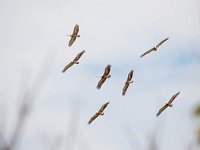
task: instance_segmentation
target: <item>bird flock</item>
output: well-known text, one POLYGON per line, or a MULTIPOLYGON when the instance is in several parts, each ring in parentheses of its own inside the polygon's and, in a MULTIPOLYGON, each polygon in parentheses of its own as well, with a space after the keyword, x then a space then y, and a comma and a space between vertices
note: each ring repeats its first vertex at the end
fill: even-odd
MULTIPOLYGON (((110 73, 111 67, 111 66, 112 65, 108 64, 105 69, 103 75, 101 76, 96 88, 100 90, 105 81, 111 77, 110 73)), ((64 73, 71 67, 75 64, 79 64, 79 60, 86 51, 84 50, 77 54, 77 55, 73 60, 66 65, 62 71, 64 73)), ((132 69, 128 74, 127 80, 124 82, 124 86, 122 90, 122 94, 124 97, 130 84, 131 83, 133 83, 133 75, 134 71, 132 69)), ((165 105, 161 107, 156 115, 158 117, 166 108, 171 107, 173 106, 172 102, 173 102, 180 93, 181 92, 178 92, 172 96, 169 101, 165 103, 165 105)), ((107 107, 110 102, 106 102, 108 103, 103 104, 99 110, 89 119, 88 124, 90 124, 98 117, 104 115, 104 111, 106 107, 107 107)), ((79 26, 77 23, 74 28, 73 33, 70 35, 66 35, 71 37, 70 38, 68 45, 70 47, 71 47, 75 41, 77 37, 80 37, 80 35, 78 35, 79 30, 79 26)), ((150 53, 154 51, 157 51, 160 46, 170 38, 165 38, 165 39, 161 41, 154 47, 150 49, 145 52, 140 56, 141 58, 150 53)))

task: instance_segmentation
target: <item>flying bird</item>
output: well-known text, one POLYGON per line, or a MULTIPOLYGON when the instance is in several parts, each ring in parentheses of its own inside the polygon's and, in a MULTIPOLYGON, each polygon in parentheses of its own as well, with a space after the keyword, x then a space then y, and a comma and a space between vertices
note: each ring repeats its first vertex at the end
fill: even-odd
POLYGON ((176 97, 181 93, 179 92, 177 92, 177 93, 173 95, 169 101, 160 109, 156 115, 158 117, 167 107, 171 107, 174 105, 172 103, 176 97))
POLYGON ((149 53, 153 51, 157 51, 160 46, 166 41, 170 38, 167 38, 165 39, 160 42, 154 47, 142 54, 140 57, 142 57, 149 53))
POLYGON ((103 104, 99 110, 100 111, 96 112, 96 114, 91 117, 88 123, 89 124, 91 124, 97 117, 101 115, 101 116, 104 115, 104 112, 103 112, 105 108, 106 108, 109 103, 108 101, 107 103, 103 104))
POLYGON ((105 69, 103 76, 100 76, 101 78, 99 82, 98 83, 97 87, 95 88, 100 89, 102 85, 106 80, 106 79, 111 77, 111 75, 109 75, 111 67, 112 66, 108 64, 106 68, 105 69))
POLYGON ((133 78, 133 70, 131 70, 128 75, 128 77, 126 81, 125 80, 125 84, 123 88, 122 95, 126 95, 125 94, 128 88, 130 83, 133 83, 132 76, 133 78))
POLYGON ((76 37, 80 37, 80 35, 78 35, 79 30, 79 26, 80 25, 76 24, 73 31, 73 34, 69 35, 66 35, 71 37, 68 45, 69 47, 73 44, 76 39, 76 37))
POLYGON ((84 49, 83 51, 77 54, 77 55, 70 63, 66 65, 62 71, 63 73, 68 69, 75 64, 79 64, 78 60, 79 60, 82 55, 86 52, 84 49))

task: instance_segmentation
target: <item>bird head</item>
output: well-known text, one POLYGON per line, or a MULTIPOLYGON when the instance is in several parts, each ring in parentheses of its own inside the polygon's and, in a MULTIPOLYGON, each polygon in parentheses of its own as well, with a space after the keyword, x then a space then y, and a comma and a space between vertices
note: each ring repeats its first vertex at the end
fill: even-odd
POLYGON ((100 115, 104 115, 103 111, 100 115))
POLYGON ((110 78, 111 76, 112 75, 107 75, 107 78, 110 78))

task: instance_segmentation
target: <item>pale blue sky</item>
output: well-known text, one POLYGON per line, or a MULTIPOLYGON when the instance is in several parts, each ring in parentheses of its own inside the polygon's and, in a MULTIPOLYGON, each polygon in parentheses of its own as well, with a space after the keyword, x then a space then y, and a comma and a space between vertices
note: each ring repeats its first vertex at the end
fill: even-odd
MULTIPOLYGON (((23 0, 16 1, 12 0, 0 0, 0 66, 1 70, 0 77, 0 93, 1 97, 0 104, 0 114, 5 114, 6 118, 5 130, 5 136, 9 139, 16 116, 18 100, 17 100, 23 69, 25 78, 30 74, 30 85, 34 80, 46 57, 53 55, 48 74, 44 87, 35 101, 32 113, 28 119, 23 138, 19 150, 48 149, 48 143, 52 143, 57 136, 61 136, 67 142, 66 136, 71 112, 79 111, 77 137, 75 143, 75 150, 81 149, 86 150, 93 149, 98 150, 102 149, 107 150, 141 149, 137 147, 132 148, 124 134, 127 127, 133 139, 138 139, 144 149, 151 133, 157 128, 160 145, 162 150, 183 150, 194 136, 196 120, 191 118, 192 108, 199 102, 200 96, 199 92, 200 86, 200 12, 199 14, 200 4, 198 0, 170 0, 166 1, 160 0, 122 0, 97 0, 93 1, 87 0, 56 0, 31 0, 27 1, 23 0), (164 112, 158 119, 155 115, 160 107, 177 91, 181 91, 172 109, 164 112), (101 105, 107 101, 111 102, 105 112, 105 116, 99 118, 88 127, 87 123, 89 119, 101 105), (98 75, 102 74, 107 64, 111 64, 111 78, 103 85, 101 90, 97 90, 98 75), (80 64, 69 69, 65 74, 61 72, 64 66, 83 49, 87 50, 80 60, 80 64), (72 47, 67 47, 69 39, 66 35, 71 33, 75 24, 79 24, 81 37, 77 39, 72 47), (134 82, 129 88, 125 97, 121 96, 123 84, 130 70, 134 70, 134 82), (169 40, 160 47, 159 51, 150 54, 143 58, 139 57, 142 53, 152 47, 167 36, 169 40)), ((2 127, 5 122, 1 116, 0 123, 2 127)))

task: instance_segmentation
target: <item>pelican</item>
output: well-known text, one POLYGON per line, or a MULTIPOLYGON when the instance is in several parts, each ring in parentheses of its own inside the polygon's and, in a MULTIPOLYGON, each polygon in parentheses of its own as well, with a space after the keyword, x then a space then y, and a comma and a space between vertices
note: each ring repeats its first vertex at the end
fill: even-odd
POLYGON ((89 124, 91 124, 97 117, 101 115, 101 116, 104 115, 104 112, 103 112, 105 108, 106 108, 109 103, 108 101, 107 103, 103 104, 99 110, 100 111, 96 112, 96 114, 91 117, 88 123, 89 124))
POLYGON ((63 73, 73 65, 75 64, 79 64, 78 60, 79 60, 82 55, 87 51, 83 50, 82 52, 78 53, 76 57, 68 64, 66 65, 62 71, 63 73))
POLYGON ((124 82, 125 84, 123 88, 122 95, 126 95, 125 94, 128 88, 130 83, 133 83, 132 76, 133 78, 133 72, 135 71, 131 70, 128 75, 128 77, 126 81, 124 82))
POLYGON ((156 115, 158 117, 167 107, 171 107, 174 105, 172 103, 176 97, 181 93, 179 92, 177 92, 177 93, 173 95, 169 101, 167 102, 166 103, 158 112, 156 115))
POLYGON ((95 88, 100 89, 102 85, 106 80, 106 79, 111 77, 111 75, 109 75, 111 67, 112 66, 108 64, 106 68, 105 69, 103 76, 100 76, 101 78, 99 82, 98 83, 97 87, 95 88))
POLYGON ((72 35, 66 35, 68 36, 72 37, 71 38, 68 45, 69 47, 73 44, 76 39, 76 37, 80 37, 80 35, 78 35, 79 30, 79 26, 77 23, 74 28, 73 33, 72 35))
POLYGON ((160 46, 166 41, 170 38, 167 38, 165 39, 160 42, 154 47, 142 54, 140 57, 142 57, 149 53, 153 51, 157 51, 160 46))

